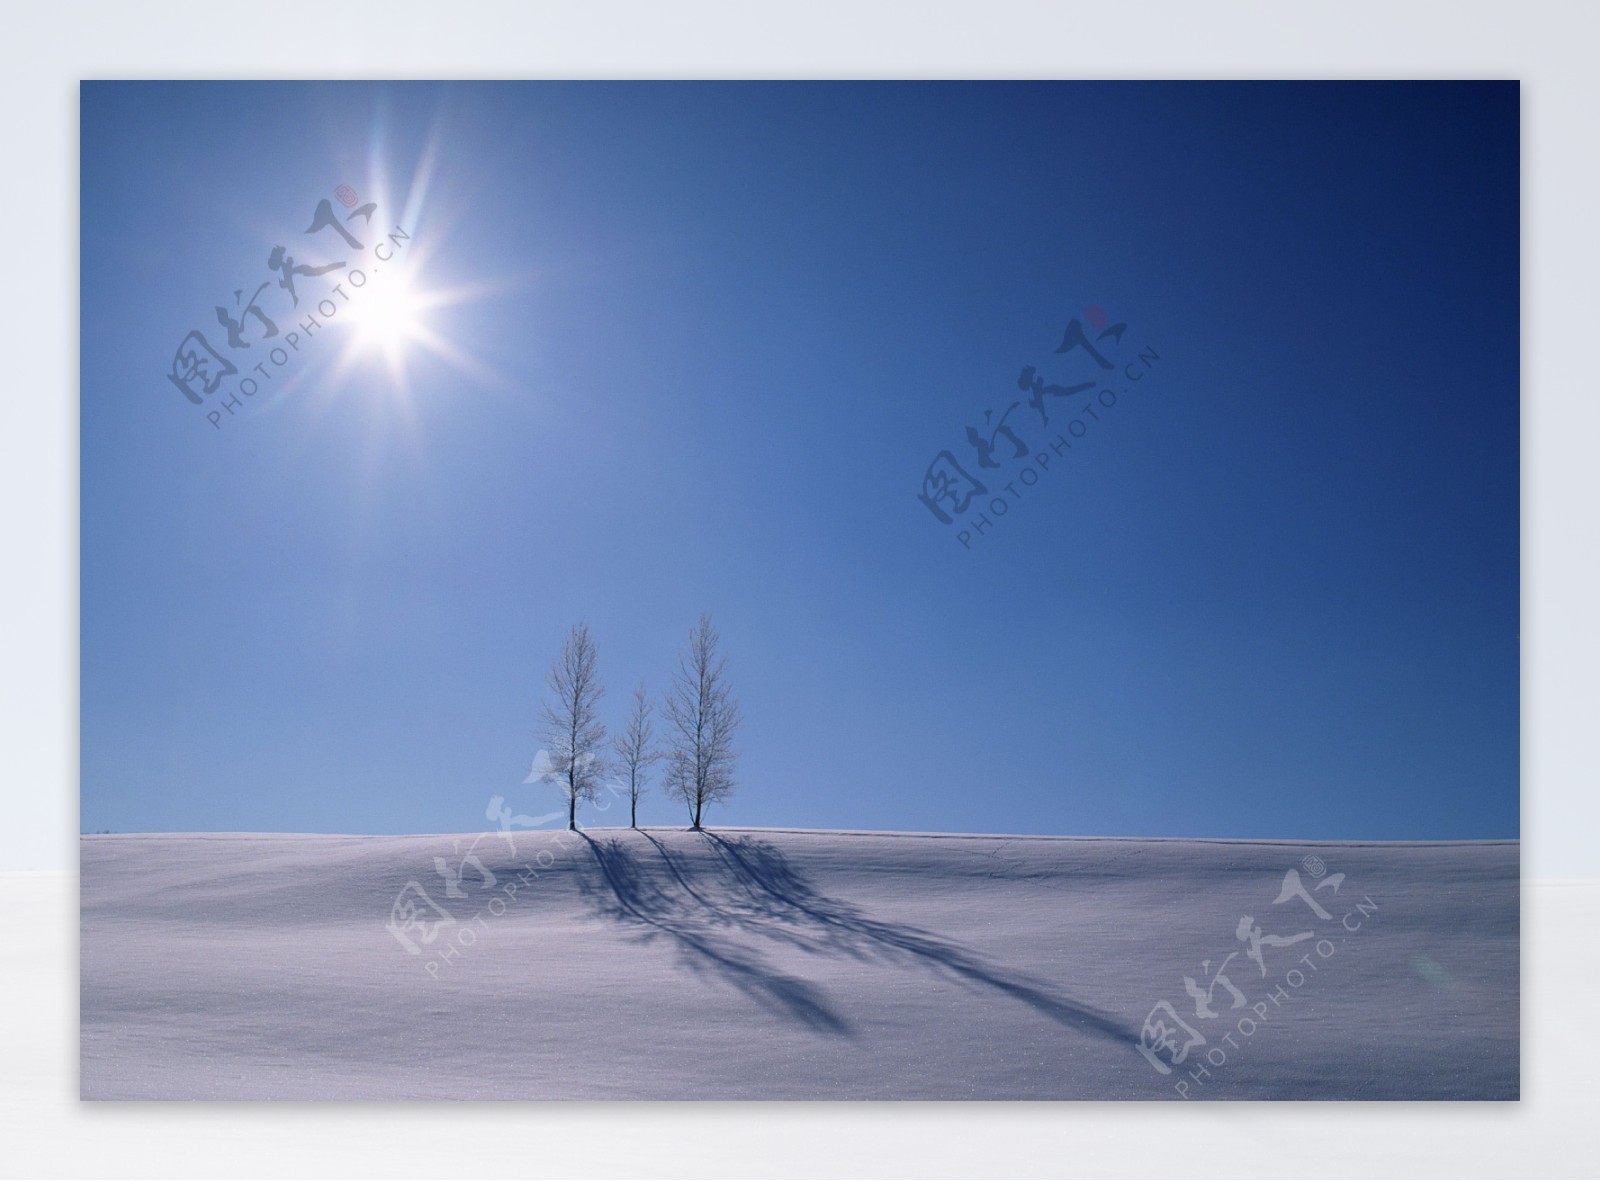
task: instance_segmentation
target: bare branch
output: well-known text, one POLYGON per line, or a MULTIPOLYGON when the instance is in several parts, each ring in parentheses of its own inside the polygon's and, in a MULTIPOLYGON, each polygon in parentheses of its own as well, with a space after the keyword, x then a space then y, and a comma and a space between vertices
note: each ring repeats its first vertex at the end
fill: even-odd
POLYGON ((604 692, 597 673, 597 650, 586 623, 574 624, 548 674, 547 683, 550 695, 544 706, 545 740, 554 768, 569 802, 569 828, 576 829, 576 808, 579 800, 594 801, 606 766, 603 756, 605 728, 598 715, 598 703, 604 692))
POLYGON ((615 747, 630 804, 630 825, 637 828, 637 806, 646 789, 646 775, 650 766, 663 757, 655 745, 651 703, 645 686, 643 682, 634 690, 629 717, 625 728, 615 741, 615 747))
POLYGON ((704 613, 689 635, 689 648, 679 656, 679 665, 664 704, 670 730, 667 742, 665 784, 669 793, 687 803, 693 828, 701 828, 705 806, 732 795, 737 754, 732 738, 743 718, 726 679, 726 659, 719 654, 720 637, 704 613))

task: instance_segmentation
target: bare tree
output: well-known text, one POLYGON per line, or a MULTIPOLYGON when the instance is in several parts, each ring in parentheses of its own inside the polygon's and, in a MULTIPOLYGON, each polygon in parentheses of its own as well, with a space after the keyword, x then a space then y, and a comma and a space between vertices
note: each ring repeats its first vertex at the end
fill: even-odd
POLYGON ((580 622, 572 626, 546 680, 551 695, 542 709, 553 775, 564 790, 569 800, 569 829, 576 830, 576 809, 579 799, 593 801, 606 766, 602 756, 605 728, 598 718, 597 705, 604 692, 597 675, 597 650, 586 623, 580 622))
POLYGON ((662 757, 655 745, 651 703, 645 685, 641 682, 634 692, 630 714, 625 728, 615 741, 615 748, 622 772, 626 777, 626 789, 630 804, 630 826, 637 829, 637 804, 647 788, 645 777, 650 767, 662 757))
POLYGON ((665 713, 670 729, 667 739, 665 785, 669 793, 688 804, 692 829, 701 829, 704 806, 730 796, 734 786, 733 771, 737 756, 732 744, 733 734, 742 721, 741 711, 732 697, 726 677, 726 659, 719 655, 719 638, 708 615, 702 614, 696 627, 689 633, 689 649, 679 657, 679 666, 665 701, 665 713))

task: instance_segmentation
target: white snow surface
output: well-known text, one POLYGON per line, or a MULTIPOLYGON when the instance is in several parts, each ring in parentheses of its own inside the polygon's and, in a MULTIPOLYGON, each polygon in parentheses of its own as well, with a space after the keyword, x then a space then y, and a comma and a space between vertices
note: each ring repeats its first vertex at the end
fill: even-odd
POLYGON ((589 829, 580 834, 533 832, 401 837, 250 834, 89 835, 81 841, 81 1096, 93 1099, 1518 1099, 1519 1093, 1519 848, 1517 842, 1409 843, 1103 839, 758 829, 589 829), (1204 1018, 1183 984, 1188 975, 1201 993, 1222 969, 1244 1002, 1216 983, 1204 1018), (1266 936, 1259 965, 1236 934, 1244 915, 1266 936), (1161 1025, 1178 1035, 1153 1066, 1137 1046, 1158 1041, 1161 1025), (1296 893, 1277 903, 1290 871, 1326 919, 1296 893), (407 925, 407 902, 428 921, 407 925))

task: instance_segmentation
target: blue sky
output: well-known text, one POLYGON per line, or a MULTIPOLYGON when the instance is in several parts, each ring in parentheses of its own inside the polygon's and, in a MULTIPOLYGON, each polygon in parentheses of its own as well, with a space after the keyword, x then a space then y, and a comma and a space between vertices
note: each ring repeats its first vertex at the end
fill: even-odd
MULTIPOLYGON (((1438 839, 1518 836, 1518 93, 1517 84, 229 84, 89 83, 82 88, 81 823, 83 829, 460 832, 482 828, 491 795, 530 815, 555 809, 555 790, 521 784, 536 752, 544 673, 570 623, 586 618, 597 637, 613 724, 640 677, 659 690, 697 613, 714 613, 746 716, 739 792, 713 824, 1179 836, 1438 839), (246 375, 280 339, 229 351, 212 309, 267 280, 270 249, 353 267, 397 224, 406 232, 386 273, 435 298, 396 369, 354 345, 359 291, 217 429, 208 422, 238 378, 195 407, 167 379, 179 341, 197 328, 246 375), (996 491, 1077 418, 1085 431, 967 548, 916 499, 927 465, 944 449, 996 491), (1111 372, 1054 348, 1091 305, 1126 327, 1111 372), (306 225, 341 183, 378 205, 356 251, 306 225), (1047 398, 1048 431, 1016 385, 1025 364, 1057 383, 1101 379, 1116 404, 1047 398), (980 470, 965 431, 1024 399, 1008 420, 1031 454, 980 470), (1133 387, 1122 364, 1151 349, 1159 358, 1133 387)), ((261 298, 283 334, 304 318, 274 286, 261 298)), ((330 295, 332 275, 296 279, 303 307, 330 295)), ((677 824, 684 808, 655 796, 640 818, 677 824)))

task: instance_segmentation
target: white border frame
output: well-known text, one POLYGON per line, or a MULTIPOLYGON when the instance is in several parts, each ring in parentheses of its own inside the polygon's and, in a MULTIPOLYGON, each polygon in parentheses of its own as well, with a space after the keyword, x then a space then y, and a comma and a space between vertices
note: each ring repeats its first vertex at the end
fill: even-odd
POLYGON ((14 917, 0 951, 0 1010, 7 1060, 0 1074, 0 1170, 15 1176, 1078 1176, 1578 1176, 1596 1168, 1581 1048, 1568 1014, 1600 977, 1600 871, 1589 835, 1600 829, 1586 734, 1600 709, 1590 605, 1600 601, 1600 537, 1590 440, 1600 438, 1600 407, 1583 366, 1596 319, 1595 118, 1600 112, 1600 7, 1580 4, 1165 2, 923 4, 560 3, 280 0, 264 9, 232 9, 193 1, 140 4, 76 2, 8 10, 0 86, 5 96, 11 281, 0 290, 11 371, 0 430, 0 506, 8 561, 0 592, 5 668, 0 674, 0 741, 13 773, 0 801, 0 868, 0 888, 0 912, 14 917), (1524 821, 1525 891, 1524 1100, 1516 1105, 1077 1104, 545 1105, 81 1104, 76 1100, 77 536, 77 81, 84 77, 567 77, 1408 77, 1521 78, 1524 113, 1524 821))

